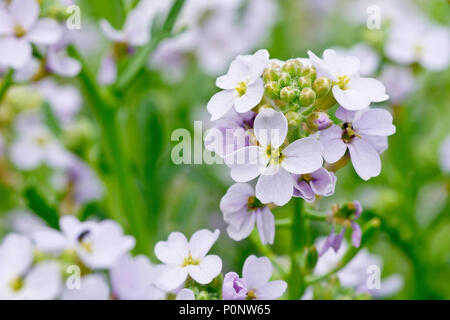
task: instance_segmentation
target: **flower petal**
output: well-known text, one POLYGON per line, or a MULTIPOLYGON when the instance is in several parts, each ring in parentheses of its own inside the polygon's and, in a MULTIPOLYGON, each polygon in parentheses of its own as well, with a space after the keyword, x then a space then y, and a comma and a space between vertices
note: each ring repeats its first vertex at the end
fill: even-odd
POLYGON ((247 238, 253 230, 255 225, 256 214, 253 212, 245 212, 239 224, 232 224, 231 222, 227 229, 227 232, 231 239, 235 240, 236 241, 240 241, 243 239, 247 238))
POLYGON ((267 257, 261 257, 259 258, 251 254, 246 260, 243 267, 243 278, 246 283, 249 290, 257 289, 265 285, 269 280, 272 274, 272 265, 270 261, 267 257))
POLYGON ((14 21, 14 23, 19 25, 27 31, 36 21, 39 15, 39 11, 40 11, 38 2, 35 0, 13 0, 9 6, 9 10, 14 21))
POLYGON ((370 109, 362 114, 353 124, 353 127, 358 134, 362 134, 380 136, 388 136, 394 134, 397 128, 392 124, 393 119, 391 115, 388 111, 381 109, 370 109))
POLYGON ((389 98, 386 94, 386 90, 382 82, 378 80, 372 78, 356 77, 351 77, 348 86, 352 89, 364 93, 369 100, 373 102, 379 102, 387 100, 389 98))
POLYGON ((319 139, 322 144, 324 149, 323 156, 326 162, 330 163, 334 163, 343 157, 347 149, 347 145, 342 141, 342 129, 336 125, 332 125, 331 127, 325 130, 321 131, 319 139))
POLYGON ((311 174, 312 179, 310 183, 311 187, 315 194, 322 196, 330 196, 334 194, 335 188, 336 183, 337 179, 334 173, 330 172, 324 168, 320 168, 320 169, 316 171, 311 174))
POLYGON ((262 146, 270 146, 275 149, 279 148, 284 142, 286 138, 288 129, 288 123, 286 118, 282 112, 278 112, 271 108, 265 108, 260 111, 256 117, 254 123, 254 131, 258 141, 262 146))
POLYGON ((277 281, 271 281, 262 286, 257 289, 255 293, 257 297, 257 300, 275 300, 281 297, 286 290, 287 288, 287 284, 285 281, 279 280, 275 280, 277 281))
POLYGON ((30 60, 32 56, 32 48, 30 44, 27 40, 23 38, 19 39, 12 37, 7 37, 9 38, 0 39, 0 48, 2 48, 0 51, 0 64, 6 65, 11 67, 15 69, 19 69, 26 65, 30 60))
POLYGON ((48 45, 56 43, 62 35, 63 31, 59 24, 53 19, 45 18, 46 19, 41 19, 34 25, 32 31, 31 29, 27 35, 27 37, 31 42, 42 45, 48 45))
POLYGON ((160 288, 164 290, 169 291, 173 290, 181 286, 186 280, 188 276, 188 267, 182 267, 178 265, 164 265, 161 269, 160 276, 156 279, 155 284, 160 288))
POLYGON ((254 195, 254 191, 252 186, 248 184, 244 183, 235 183, 228 189, 226 193, 223 197, 220 202, 220 208, 222 212, 235 212, 247 206, 248 202, 248 198, 254 195))
POLYGON ((195 296, 192 290, 184 288, 178 292, 175 300, 195 300, 195 296))
POLYGON ((206 229, 202 229, 194 233, 191 237, 189 243, 189 247, 191 255, 195 259, 201 259, 206 256, 206 255, 217 240, 221 232, 217 229, 213 232, 206 229))
POLYGON ((323 155, 323 147, 321 143, 317 140, 313 138, 303 138, 295 141, 282 150, 282 154, 284 158, 281 163, 281 165, 286 171, 297 174, 303 174, 310 173, 318 169, 322 166, 323 162, 322 153, 323 155))
POLYGON ((40 300, 45 300, 54 299, 58 297, 62 289, 62 283, 60 267, 58 263, 50 261, 46 261, 38 264, 33 268, 25 278, 24 295, 27 299, 40 300))
POLYGON ((289 202, 292 197, 293 193, 293 183, 291 175, 287 171, 282 168, 279 168, 276 173, 270 174, 262 174, 258 180, 256 187, 256 196, 261 202, 266 204, 272 202, 279 206, 282 206, 289 202))
POLYGON ((346 109, 353 111, 361 110, 368 107, 370 104, 370 100, 366 93, 352 88, 342 90, 339 86, 335 85, 331 89, 336 100, 340 105, 346 109))
POLYGON ((268 244, 272 245, 274 241, 275 231, 275 220, 274 216, 268 207, 266 206, 256 212, 256 223, 258 230, 261 242, 263 245, 268 244))
POLYGON ((262 158, 261 153, 262 151, 260 147, 256 146, 250 146, 238 150, 235 152, 228 154, 225 158, 225 163, 230 167, 231 171, 231 177, 237 182, 246 182, 252 180, 258 176, 259 176, 266 166, 268 160, 262 158))
POLYGON ((182 233, 176 232, 172 232, 169 236, 168 241, 161 241, 156 244, 155 249, 155 254, 158 259, 164 263, 168 264, 172 264, 181 265, 184 258, 188 255, 189 249, 188 242, 186 238, 182 233))
POLYGON ((232 90, 223 90, 213 95, 207 105, 207 109, 211 116, 211 121, 216 121, 222 117, 233 107, 236 96, 236 93, 232 90))
POLYGON ((206 284, 210 283, 213 279, 219 275, 222 269, 222 262, 219 256, 213 255, 209 255, 204 258, 199 265, 192 265, 188 266, 189 275, 197 282, 201 284, 206 284))
POLYGON ((357 174, 364 180, 368 180, 379 175, 381 171, 381 161, 379 156, 377 152, 372 145, 359 138, 354 138, 348 146, 351 158, 352 163, 357 174))
POLYGON ((239 113, 244 113, 249 111, 255 107, 261 100, 263 96, 264 92, 264 82, 262 79, 258 79, 252 84, 247 86, 245 94, 240 97, 238 97, 234 100, 234 104, 235 110, 239 113))
POLYGON ((298 181, 301 175, 292 175, 295 176, 294 181, 294 196, 297 197, 303 198, 305 201, 309 202, 313 202, 315 199, 315 195, 309 184, 305 181, 298 181))

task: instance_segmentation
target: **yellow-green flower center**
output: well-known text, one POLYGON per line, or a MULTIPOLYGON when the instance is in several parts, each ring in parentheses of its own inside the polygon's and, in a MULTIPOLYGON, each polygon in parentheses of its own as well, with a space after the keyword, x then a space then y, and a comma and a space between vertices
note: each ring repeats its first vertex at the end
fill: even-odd
POLYGON ((192 256, 189 252, 189 254, 186 258, 185 256, 182 266, 183 267, 185 267, 191 265, 199 265, 200 263, 200 261, 195 259, 194 260, 192 256))
POLYGON ((239 82, 237 86, 235 88, 238 93, 239 97, 243 96, 246 92, 247 88, 247 83, 244 81, 240 81, 242 82, 239 82))
POLYGON ((342 139, 345 143, 349 143, 354 137, 358 137, 361 138, 361 136, 354 131, 351 123, 344 123, 342 126, 343 131, 342 135, 342 139))
POLYGON ((22 278, 20 277, 15 277, 10 283, 10 288, 14 291, 16 292, 22 289, 24 284, 24 282, 22 278))
POLYGON ((21 38, 25 36, 26 35, 26 31, 23 27, 19 25, 15 25, 14 28, 14 34, 17 38, 21 38))
POLYGON ((251 291, 248 291, 247 295, 246 300, 253 300, 257 299, 257 298, 256 294, 254 290, 249 290, 251 291))
POLYGON ((283 155, 279 149, 275 149, 271 147, 273 146, 268 145, 266 150, 266 154, 269 159, 269 163, 272 164, 276 165, 281 163, 284 157, 283 156, 283 155))
POLYGON ((349 78, 347 75, 342 76, 338 77, 338 81, 333 81, 333 85, 337 85, 343 90, 347 89, 347 85, 350 79, 349 78))

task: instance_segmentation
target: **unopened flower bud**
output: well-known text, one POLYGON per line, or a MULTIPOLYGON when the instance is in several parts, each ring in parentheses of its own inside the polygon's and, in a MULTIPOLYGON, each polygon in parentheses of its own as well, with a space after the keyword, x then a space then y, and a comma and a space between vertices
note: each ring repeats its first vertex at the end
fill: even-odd
POLYGON ((308 77, 313 81, 316 79, 316 69, 312 66, 303 66, 301 72, 301 76, 308 77))
POLYGON ((279 77, 279 81, 278 82, 281 88, 288 86, 291 82, 291 78, 289 74, 285 72, 282 72, 279 77))
POLYGON ((315 116, 315 120, 313 120, 314 125, 317 127, 317 130, 324 130, 330 127, 332 123, 332 122, 330 119, 328 114, 323 112, 318 112, 314 114, 315 116))
POLYGON ((306 107, 311 105, 315 102, 316 96, 315 92, 310 88, 303 88, 300 94, 300 101, 301 105, 306 107))
POLYGON ((208 292, 204 291, 201 291, 197 296, 197 300, 209 300, 210 298, 208 292))
POLYGON ((291 59, 286 62, 281 69, 283 72, 287 72, 288 73, 293 77, 297 77, 300 75, 302 68, 303 67, 301 62, 299 60, 295 59, 291 59))
POLYGON ((271 81, 265 84, 265 95, 270 98, 273 99, 278 99, 280 95, 280 87, 277 81, 271 81))
POLYGON ((320 77, 316 79, 313 84, 313 88, 316 93, 317 97, 321 97, 326 96, 329 92, 331 88, 331 82, 328 78, 324 77, 320 77))
POLYGON ((298 80, 298 86, 302 89, 307 87, 311 88, 312 84, 311 78, 302 76, 298 80))
POLYGON ((285 116, 287 120, 289 125, 295 126, 299 124, 300 116, 297 112, 292 111, 288 111, 285 116))
POLYGON ((281 88, 280 95, 281 100, 282 100, 289 103, 289 102, 293 102, 296 98, 297 99, 300 93, 300 92, 297 88, 293 88, 293 87, 287 86, 282 89, 281 88))
POLYGON ((263 78, 265 82, 273 81, 277 81, 279 77, 280 73, 279 69, 276 68, 272 66, 269 66, 269 67, 265 69, 263 74, 263 78))
POLYGON ((317 263, 318 259, 318 253, 316 248, 314 247, 316 246, 313 246, 307 249, 307 250, 305 262, 305 266, 307 270, 312 271, 315 267, 317 263))

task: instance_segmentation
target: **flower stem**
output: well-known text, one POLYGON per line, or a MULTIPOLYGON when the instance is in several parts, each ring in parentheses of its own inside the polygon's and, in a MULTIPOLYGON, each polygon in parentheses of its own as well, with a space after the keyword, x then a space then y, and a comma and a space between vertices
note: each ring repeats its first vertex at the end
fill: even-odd
POLYGON ((276 255, 275 254, 268 245, 263 245, 260 240, 256 232, 252 232, 249 238, 253 245, 254 246, 256 247, 259 252, 265 256, 270 259, 273 265, 278 271, 283 278, 286 278, 287 274, 283 267, 275 260, 276 255))
POLYGON ((0 102, 2 101, 6 93, 9 88, 13 83, 13 81, 14 69, 10 68, 12 69, 9 69, 2 82, 0 86, 0 102))

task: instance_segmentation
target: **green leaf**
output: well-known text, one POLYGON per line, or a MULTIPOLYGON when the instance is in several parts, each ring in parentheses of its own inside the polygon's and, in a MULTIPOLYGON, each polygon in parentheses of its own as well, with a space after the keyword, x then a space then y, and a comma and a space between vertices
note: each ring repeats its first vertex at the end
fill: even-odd
POLYGON ((47 202, 33 187, 28 187, 24 192, 24 196, 26 200, 28 207, 33 211, 47 223, 51 228, 59 229, 59 215, 57 209, 50 206, 47 202))

